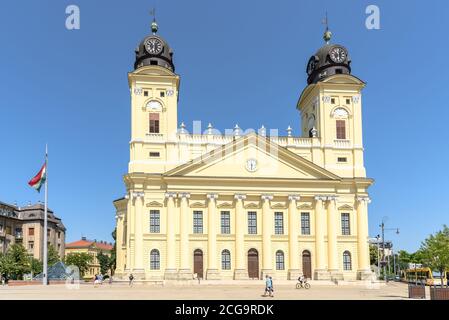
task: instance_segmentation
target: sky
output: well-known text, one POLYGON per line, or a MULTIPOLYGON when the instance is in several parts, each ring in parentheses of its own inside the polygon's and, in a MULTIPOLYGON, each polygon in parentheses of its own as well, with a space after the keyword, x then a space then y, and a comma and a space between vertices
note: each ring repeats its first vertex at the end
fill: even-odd
POLYGON ((130 118, 130 100, 126 74, 133 69, 135 47, 150 31, 150 9, 156 7, 159 33, 173 48, 176 71, 181 77, 179 117, 190 128, 193 121, 211 122, 220 132, 237 124, 242 128, 278 128, 282 136, 290 124, 297 136, 300 131, 300 118, 295 105, 306 84, 305 68, 309 58, 323 43, 323 18, 328 11, 332 41, 348 48, 352 61, 352 73, 367 82, 363 95, 363 129, 367 174, 376 181, 370 189, 369 224, 370 237, 380 234, 379 225, 383 218, 387 228, 400 228, 400 234, 387 230, 385 239, 393 241, 396 249, 417 250, 423 239, 449 222, 448 180, 447 165, 449 161, 447 120, 449 116, 449 80, 447 28, 445 21, 449 12, 449 1, 363 1, 286 0, 270 1, 154 0, 136 1, 76 0, 1 1, 0 8, 0 201, 22 205, 44 200, 42 195, 26 185, 43 163, 46 142, 49 149, 49 205, 67 226, 67 241, 74 241, 83 236, 93 239, 112 241, 111 233, 115 226, 114 200, 123 196, 125 191, 123 180, 129 158, 130 118), (66 30, 66 6, 80 6, 80 30, 66 30), (373 4, 380 8, 380 30, 366 29, 366 7, 373 4))

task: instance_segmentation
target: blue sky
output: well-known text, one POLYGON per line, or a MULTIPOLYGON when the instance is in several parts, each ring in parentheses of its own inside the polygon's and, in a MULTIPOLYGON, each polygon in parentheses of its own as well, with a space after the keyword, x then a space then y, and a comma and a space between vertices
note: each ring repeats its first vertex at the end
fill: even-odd
POLYGON ((68 228, 67 241, 76 240, 83 235, 93 239, 111 240, 110 234, 115 225, 113 200, 124 195, 122 176, 126 171, 129 157, 130 116, 127 74, 134 64, 134 48, 149 31, 151 6, 156 6, 160 33, 174 49, 176 70, 182 77, 178 119, 190 125, 194 119, 222 130, 233 127, 237 121, 242 128, 279 128, 282 135, 289 124, 299 133, 299 115, 294 106, 306 82, 305 67, 309 57, 323 44, 321 21, 327 9, 334 42, 344 44, 350 50, 353 74, 368 82, 363 98, 365 158, 368 175, 376 180, 370 191, 372 201, 369 211, 370 235, 379 234, 378 226, 383 217, 387 217, 387 227, 400 227, 400 235, 388 231, 388 239, 394 240, 396 248, 417 249, 422 239, 448 223, 447 174, 449 132, 447 128, 449 92, 448 44, 445 19, 449 11, 448 1, 213 1, 209 0, 109 1, 103 0, 17 1, 0 3, 0 147, 0 201, 22 205, 43 199, 26 184, 43 163, 45 143, 49 143, 49 204, 68 228), (81 12, 81 30, 70 31, 65 28, 65 7, 71 4, 79 5, 81 12), (371 3, 380 7, 381 30, 365 29, 365 9, 371 3))

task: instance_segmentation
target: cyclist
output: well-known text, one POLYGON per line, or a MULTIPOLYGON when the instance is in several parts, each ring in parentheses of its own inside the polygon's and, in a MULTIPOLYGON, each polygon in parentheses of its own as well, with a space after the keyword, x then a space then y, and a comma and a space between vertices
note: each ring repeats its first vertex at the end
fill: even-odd
POLYGON ((303 286, 306 280, 304 276, 305 275, 300 275, 298 279, 298 281, 301 285, 302 286, 303 286))

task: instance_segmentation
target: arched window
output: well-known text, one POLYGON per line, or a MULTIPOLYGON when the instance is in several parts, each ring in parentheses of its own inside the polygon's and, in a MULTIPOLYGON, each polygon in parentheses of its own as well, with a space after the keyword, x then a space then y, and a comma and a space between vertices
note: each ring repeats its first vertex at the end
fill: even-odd
POLYGON ((276 252, 276 270, 283 270, 285 269, 284 260, 284 253, 280 250, 276 252))
POLYGON ((349 116, 348 112, 343 108, 338 108, 334 110, 333 115, 333 116, 336 120, 336 139, 343 139, 343 140, 347 138, 346 131, 346 122, 349 116))
POLYGON ((346 271, 352 270, 351 255, 349 251, 345 251, 343 254, 343 269, 346 271))
POLYGON ((231 255, 229 250, 225 249, 226 250, 223 250, 221 255, 222 259, 222 270, 230 270, 231 268, 231 255))
POLYGON ((150 254, 150 270, 159 270, 160 268, 160 254, 158 250, 157 249, 153 249, 150 254))

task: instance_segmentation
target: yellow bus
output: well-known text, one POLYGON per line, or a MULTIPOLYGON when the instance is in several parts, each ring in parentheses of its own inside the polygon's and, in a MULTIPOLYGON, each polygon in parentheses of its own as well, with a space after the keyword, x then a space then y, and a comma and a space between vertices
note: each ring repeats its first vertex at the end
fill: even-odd
MULTIPOLYGON (((440 273, 436 271, 431 272, 433 271, 427 267, 422 268, 408 269, 403 271, 402 278, 403 281, 411 283, 416 283, 421 284, 423 283, 430 286, 435 285, 441 285, 441 277, 440 273)), ((443 285, 446 285, 448 277, 449 271, 445 271, 443 279, 443 285)))

